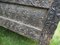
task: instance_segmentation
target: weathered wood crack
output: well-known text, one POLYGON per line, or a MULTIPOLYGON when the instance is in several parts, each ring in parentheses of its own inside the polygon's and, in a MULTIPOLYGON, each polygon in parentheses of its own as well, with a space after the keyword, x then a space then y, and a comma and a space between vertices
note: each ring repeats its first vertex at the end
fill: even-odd
POLYGON ((4 3, 9 4, 17 5, 29 7, 40 9, 44 9, 48 10, 50 8, 40 7, 34 6, 22 4, 16 3, 8 2, 0 1, 0 3, 4 3))
POLYGON ((0 18, 1 18, 5 20, 7 20, 20 24, 28 27, 33 28, 37 30, 42 31, 40 28, 32 26, 33 25, 26 24, 20 21, 15 20, 7 18, 7 17, 0 16, 0 18))
POLYGON ((45 8, 49 8, 50 7, 52 2, 54 1, 52 0, 0 0, 0 1, 4 2, 8 2, 11 3, 9 2, 13 3, 26 5, 31 6, 40 7, 45 8))

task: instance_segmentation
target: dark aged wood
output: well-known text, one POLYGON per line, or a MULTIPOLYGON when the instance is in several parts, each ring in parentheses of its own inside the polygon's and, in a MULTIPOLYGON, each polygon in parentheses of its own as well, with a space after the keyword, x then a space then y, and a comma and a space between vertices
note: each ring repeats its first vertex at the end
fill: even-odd
POLYGON ((0 1, 5 2, 13 3, 26 5, 31 6, 39 7, 48 8, 50 7, 52 2, 54 1, 52 0, 0 0, 0 1))
POLYGON ((43 36, 42 40, 44 40, 45 35, 47 34, 48 37, 45 39, 44 43, 40 44, 43 45, 45 45, 43 44, 48 45, 50 41, 50 40, 52 37, 56 28, 58 23, 60 19, 60 0, 54 0, 54 1, 51 6, 48 12, 48 15, 44 25, 45 25, 42 32, 42 38, 43 36), (47 41, 47 42, 46 43, 46 41, 47 41))
POLYGON ((2 26, 6 28, 10 29, 10 30, 22 35, 28 37, 39 41, 39 45, 48 45, 53 34, 54 34, 54 30, 56 29, 58 21, 59 21, 60 13, 60 1, 59 0, 55 0, 54 3, 53 0, 4 0, 0 0, 0 26, 2 26), (49 7, 51 4, 51 2, 53 2, 51 7, 50 7, 49 12, 47 9, 43 9, 43 6, 45 8, 49 8, 49 7), (40 8, 35 8, 34 6, 38 7, 40 8), (30 5, 28 6, 23 6, 25 5, 30 5), (50 3, 48 2, 50 1, 50 3))

